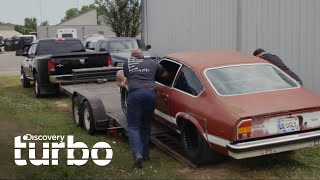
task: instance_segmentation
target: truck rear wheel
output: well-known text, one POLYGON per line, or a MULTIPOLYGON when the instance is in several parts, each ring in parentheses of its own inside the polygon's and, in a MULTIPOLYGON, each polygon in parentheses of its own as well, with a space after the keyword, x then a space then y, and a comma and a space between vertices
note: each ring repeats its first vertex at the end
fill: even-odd
POLYGON ((128 91, 123 87, 121 91, 121 103, 122 109, 125 115, 127 116, 127 105, 128 91))
POLYGON ((34 74, 34 88, 35 96, 38 98, 42 98, 41 89, 40 87, 38 74, 34 74))
POLYGON ((84 127, 88 134, 93 135, 97 132, 96 131, 94 123, 94 119, 92 109, 88 101, 85 101, 82 108, 82 114, 84 127))
POLYGON ((72 101, 73 116, 74 122, 76 126, 77 127, 81 127, 83 122, 82 119, 81 113, 82 109, 81 104, 78 97, 74 97, 72 101))

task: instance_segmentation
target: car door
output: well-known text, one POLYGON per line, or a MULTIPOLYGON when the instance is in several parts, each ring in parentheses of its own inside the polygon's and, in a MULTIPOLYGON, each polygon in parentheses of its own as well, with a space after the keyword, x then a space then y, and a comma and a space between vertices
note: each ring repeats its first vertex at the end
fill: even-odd
POLYGON ((31 77, 33 76, 32 71, 33 60, 35 56, 36 46, 36 44, 32 44, 29 49, 27 57, 24 60, 23 65, 24 71, 27 77, 31 77))
POLYGON ((160 63, 171 75, 171 79, 169 80, 164 79, 160 78, 157 78, 156 82, 157 98, 156 102, 155 119, 163 122, 164 123, 169 125, 173 123, 173 118, 171 117, 170 110, 170 104, 169 104, 171 96, 172 86, 174 79, 175 78, 177 73, 181 66, 180 63, 168 59, 164 59, 160 61, 160 63))
MULTIPOLYGON (((198 119, 201 115, 203 110, 199 107, 206 107, 204 106, 203 105, 203 98, 202 100, 198 98, 200 95, 204 90, 203 86, 201 82, 195 73, 188 67, 183 65, 178 73, 178 74, 175 80, 171 94, 172 98, 170 100, 170 112, 174 117, 179 113, 188 113, 198 119)), ((200 124, 203 125, 205 124, 200 124)))

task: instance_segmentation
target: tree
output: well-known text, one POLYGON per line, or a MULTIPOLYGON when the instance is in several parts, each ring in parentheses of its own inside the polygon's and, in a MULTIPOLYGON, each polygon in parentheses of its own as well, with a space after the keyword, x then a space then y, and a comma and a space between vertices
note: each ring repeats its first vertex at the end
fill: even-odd
POLYGON ((50 21, 46 20, 42 22, 41 21, 40 26, 49 26, 49 22, 50 21))
POLYGON ((103 10, 104 17, 107 24, 111 26, 112 30, 118 37, 122 36, 127 37, 135 37, 140 33, 141 29, 141 17, 140 19, 141 9, 140 0, 96 0, 96 4, 103 10))
POLYGON ((25 23, 23 31, 24 33, 22 34, 29 34, 29 33, 37 30, 37 19, 35 18, 25 18, 25 23))
POLYGON ((80 9, 80 14, 82 14, 94 9, 96 9, 96 8, 95 4, 91 4, 87 6, 86 5, 82 6, 81 11, 80 9))
POLYGON ((72 8, 68 10, 67 10, 65 14, 66 14, 65 17, 60 21, 62 22, 73 18, 79 15, 80 12, 79 11, 77 8, 72 8))

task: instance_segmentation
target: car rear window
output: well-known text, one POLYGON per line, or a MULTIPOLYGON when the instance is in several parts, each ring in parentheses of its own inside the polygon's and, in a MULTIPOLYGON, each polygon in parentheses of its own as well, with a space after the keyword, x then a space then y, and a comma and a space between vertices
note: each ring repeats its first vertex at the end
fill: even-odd
POLYGON ((246 94, 286 89, 295 88, 300 86, 277 68, 269 64, 256 64, 254 65, 243 65, 226 67, 220 68, 210 69, 205 72, 206 77, 216 91, 221 95, 226 96, 246 94))
POLYGON ((57 54, 64 53, 81 52, 85 52, 85 50, 81 42, 82 41, 74 40, 59 40, 55 41, 39 41, 37 53, 38 55, 57 54))

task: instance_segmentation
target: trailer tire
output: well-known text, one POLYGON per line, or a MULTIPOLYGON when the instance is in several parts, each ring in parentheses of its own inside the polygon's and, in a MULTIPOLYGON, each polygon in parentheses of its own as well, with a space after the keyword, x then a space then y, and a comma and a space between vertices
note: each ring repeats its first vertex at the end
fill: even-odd
POLYGON ((94 121, 94 119, 92 109, 90 103, 87 101, 85 101, 82 108, 82 114, 84 127, 87 133, 91 135, 94 135, 96 132, 94 121))
POLYGON ((198 165, 205 164, 203 163, 208 163, 210 159, 212 151, 205 139, 203 138, 197 129, 194 125, 186 121, 182 123, 180 128, 181 132, 181 139, 185 154, 192 162, 198 165))
POLYGON ((121 106, 123 111, 126 117, 127 115, 127 105, 128 91, 123 87, 121 90, 121 106))
POLYGON ((26 76, 23 70, 21 70, 21 80, 23 88, 29 88, 30 86, 30 81, 26 76))
POLYGON ((77 96, 73 98, 72 102, 73 118, 74 122, 76 126, 77 127, 81 127, 83 122, 83 116, 80 115, 82 115, 81 111, 82 113, 82 109, 81 104, 78 97, 77 96))

